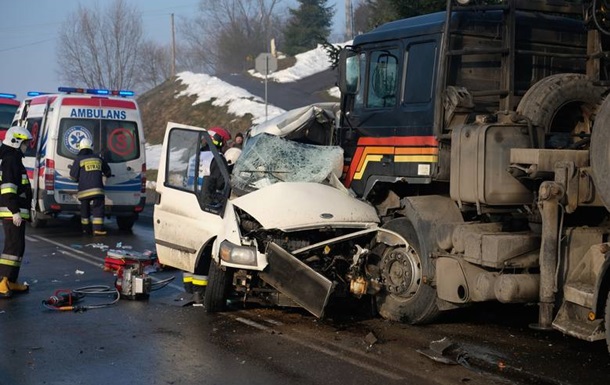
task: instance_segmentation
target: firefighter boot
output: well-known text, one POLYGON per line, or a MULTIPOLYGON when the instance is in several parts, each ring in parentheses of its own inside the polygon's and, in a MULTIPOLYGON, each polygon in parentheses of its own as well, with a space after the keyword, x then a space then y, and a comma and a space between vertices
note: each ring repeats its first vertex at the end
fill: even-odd
POLYGON ((17 293, 25 293, 29 291, 29 285, 15 282, 12 282, 8 281, 8 286, 12 292, 17 293))
POLYGON ((203 305, 206 288, 206 286, 194 286, 193 299, 193 300, 196 305, 201 305, 202 303, 203 305))
POLYGON ((5 275, 0 281, 0 298, 9 298, 12 296, 12 292, 10 287, 9 286, 8 278, 5 275))

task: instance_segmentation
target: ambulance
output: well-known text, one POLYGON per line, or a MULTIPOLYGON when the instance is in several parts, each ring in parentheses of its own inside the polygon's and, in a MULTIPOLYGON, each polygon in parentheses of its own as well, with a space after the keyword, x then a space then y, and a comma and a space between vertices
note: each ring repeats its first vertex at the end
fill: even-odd
POLYGON ((94 153, 98 154, 109 163, 112 175, 105 179, 105 201, 107 218, 114 217, 120 230, 130 230, 144 207, 146 182, 145 141, 140 112, 136 101, 130 98, 134 94, 130 91, 114 91, 99 89, 87 89, 67 87, 60 87, 57 93, 29 92, 27 98, 23 100, 15 114, 14 123, 25 127, 31 132, 33 138, 25 155, 24 164, 28 172, 34 195, 32 206, 32 227, 44 226, 48 219, 64 215, 80 215, 79 202, 76 197, 78 184, 69 177, 70 168, 78 153, 78 144, 84 137, 92 140, 94 153))

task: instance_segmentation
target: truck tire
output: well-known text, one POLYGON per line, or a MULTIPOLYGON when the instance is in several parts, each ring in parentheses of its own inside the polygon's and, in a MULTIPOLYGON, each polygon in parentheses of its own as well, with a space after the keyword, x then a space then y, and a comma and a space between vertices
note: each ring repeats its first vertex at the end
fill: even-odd
POLYGON ((205 293, 204 301, 205 311, 211 313, 222 311, 226 309, 227 301, 229 292, 232 285, 233 275, 233 270, 230 268, 223 269, 213 260, 210 265, 208 280, 208 286, 205 293))
POLYGON ((441 314, 437 304, 437 297, 436 288, 423 282, 423 277, 434 277, 434 267, 428 253, 422 248, 413 225, 405 217, 387 223, 384 227, 397 232, 407 240, 408 246, 388 247, 381 258, 380 267, 381 277, 385 287, 377 296, 377 310, 382 317, 390 320, 412 324, 425 324, 433 321, 441 314))
POLYGON ((583 145, 587 145, 588 141, 578 137, 577 133, 590 134, 591 122, 604 96, 607 92, 607 88, 594 85, 592 80, 581 74, 569 73, 550 75, 535 84, 524 95, 517 108, 518 113, 528 118, 538 130, 538 147, 555 148, 580 147, 578 142, 581 141, 583 145))
POLYGON ((124 231, 128 231, 132 229, 134 225, 138 218, 138 214, 133 214, 135 215, 125 216, 117 216, 116 219, 117 225, 120 230, 124 231))
POLYGON ((591 138, 590 157, 591 170, 592 176, 595 186, 595 190, 599 195, 606 208, 610 211, 610 178, 607 177, 610 175, 610 152, 608 149, 608 143, 610 143, 610 96, 602 104, 597 115, 594 126, 591 138))
POLYGON ((610 292, 608 292, 608 295, 606 300, 605 311, 604 323, 605 327, 605 336, 608 349, 608 350, 610 354, 610 292))

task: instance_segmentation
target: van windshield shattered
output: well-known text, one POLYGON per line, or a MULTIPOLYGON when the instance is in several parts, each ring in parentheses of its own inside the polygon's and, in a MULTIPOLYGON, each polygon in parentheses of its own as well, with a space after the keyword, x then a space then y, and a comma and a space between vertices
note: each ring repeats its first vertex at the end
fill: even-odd
POLYGON ((337 146, 327 146, 307 144, 292 141, 273 135, 263 133, 248 139, 240 156, 236 162, 232 172, 231 184, 233 188, 245 192, 250 192, 278 182, 308 182, 323 183, 332 172, 338 177, 341 175, 343 164, 343 149, 337 146))

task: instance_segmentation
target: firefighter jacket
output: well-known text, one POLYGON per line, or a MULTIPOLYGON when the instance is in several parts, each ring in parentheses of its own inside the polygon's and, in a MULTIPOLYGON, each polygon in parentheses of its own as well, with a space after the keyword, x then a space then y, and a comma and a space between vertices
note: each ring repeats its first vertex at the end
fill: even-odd
POLYGON ((21 150, 2 144, 0 148, 0 218, 12 218, 12 215, 19 212, 22 218, 28 220, 30 219, 30 211, 32 200, 32 191, 29 179, 25 168, 22 161, 23 157, 21 150))
POLYGON ((104 197, 104 191, 103 176, 109 177, 111 174, 111 169, 105 160, 94 154, 92 150, 88 149, 83 149, 78 154, 70 170, 70 177, 78 182, 78 190, 77 197, 79 200, 99 197, 104 197))

